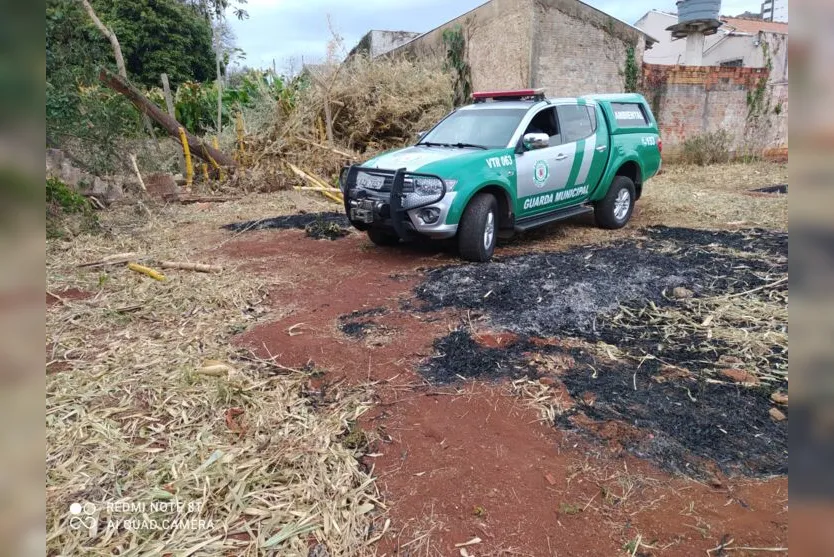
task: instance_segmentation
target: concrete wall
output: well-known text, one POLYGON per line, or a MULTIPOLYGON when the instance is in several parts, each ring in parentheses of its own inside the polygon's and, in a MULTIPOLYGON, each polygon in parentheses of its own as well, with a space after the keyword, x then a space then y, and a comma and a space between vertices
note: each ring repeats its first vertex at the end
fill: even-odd
POLYGON ((643 33, 590 6, 574 0, 536 0, 534 4, 532 70, 532 86, 545 88, 549 96, 575 96, 592 93, 615 93, 624 91, 624 72, 627 47, 634 46, 638 73, 646 43, 643 33))
POLYGON ((532 0, 493 0, 450 21, 391 52, 393 55, 402 54, 410 56, 445 57, 445 48, 442 41, 442 32, 459 25, 466 38, 473 90, 514 89, 530 87, 530 61, 532 30, 532 0))
MULTIPOLYGON (((659 41, 645 52, 643 61, 652 64, 683 64, 685 48, 685 40, 672 40, 670 32, 666 28, 677 23, 677 16, 653 10, 648 12, 636 22, 635 26, 641 29, 659 41)), ((705 48, 709 47, 707 42, 712 40, 713 36, 705 37, 705 48)))
MULTIPOLYGON (((786 27, 765 23, 729 18, 730 23, 724 25, 716 34, 705 37, 702 63, 707 67, 742 58, 744 67, 762 68, 766 66, 762 44, 766 43, 773 67, 771 73, 771 82, 777 83, 787 79, 787 48, 788 34, 783 31, 767 29, 759 31, 756 26, 786 27), (747 27, 737 30, 733 23, 745 23, 747 27)), ((677 23, 677 16, 653 10, 647 13, 634 24, 659 41, 650 49, 645 52, 643 61, 650 64, 683 64, 686 39, 673 40, 670 32, 665 30, 669 26, 677 23)))
POLYGON ((698 66, 694 67, 643 64, 643 93, 648 99, 659 122, 664 148, 664 158, 673 159, 678 155, 685 140, 704 133, 725 130, 732 136, 732 149, 737 153, 749 152, 777 154, 787 149, 787 127, 788 113, 786 85, 777 87, 771 85, 767 86, 768 110, 761 118, 749 119, 748 92, 754 91, 762 79, 767 80, 770 74, 766 68, 725 67, 698 66))
POLYGON ((421 34, 416 32, 400 31, 370 30, 349 53, 348 58, 357 55, 365 55, 374 58, 382 55, 410 41, 421 34))
POLYGON ((784 33, 761 31, 752 35, 738 35, 726 36, 709 47, 705 47, 703 65, 720 65, 725 62, 732 60, 742 59, 744 67, 762 68, 767 66, 768 60, 771 66, 770 81, 774 83, 786 82, 788 78, 788 35, 784 33))
POLYGON ((644 35, 636 29, 576 0, 492 0, 392 51, 392 55, 403 54, 417 56, 445 56, 445 49, 442 42, 442 32, 459 24, 466 38, 474 90, 514 89, 532 87, 545 87, 550 97, 623 91, 626 47, 636 46, 636 61, 639 69, 645 47, 644 35))

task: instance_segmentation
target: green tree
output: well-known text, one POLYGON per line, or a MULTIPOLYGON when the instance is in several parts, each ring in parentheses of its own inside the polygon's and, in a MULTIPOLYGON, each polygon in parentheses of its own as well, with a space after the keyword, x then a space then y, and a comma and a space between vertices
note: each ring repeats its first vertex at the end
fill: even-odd
MULTIPOLYGON (((46 0, 46 112, 47 144, 67 149, 92 172, 111 172, 123 157, 117 151, 120 139, 141 134, 140 115, 125 99, 99 85, 97 77, 100 67, 106 67, 115 71, 115 60, 111 46, 91 20, 79 0, 46 0)), ((135 83, 149 87, 158 87, 161 72, 167 73, 174 86, 191 81, 208 81, 212 79, 215 65, 210 22, 199 10, 178 0, 91 0, 92 5, 103 24, 114 31, 119 40, 126 64, 128 77, 135 83)))
POLYGON ((173 85, 188 81, 204 81, 212 78, 214 67, 214 57, 212 49, 212 33, 210 24, 193 9, 176 0, 91 0, 93 5, 102 21, 109 25, 119 38, 130 78, 134 81, 149 86, 158 86, 160 73, 167 73, 173 85))
MULTIPOLYGON (((118 35, 130 79, 145 86, 158 86, 160 73, 167 73, 172 83, 177 84, 187 81, 204 81, 212 78, 214 70, 214 58, 210 23, 197 9, 178 0, 90 0, 100 19, 118 35)), ((68 70, 88 83, 96 75, 98 66, 113 67, 112 54, 108 43, 89 20, 78 0, 47 0, 46 13, 47 81, 57 69, 68 70)))
POLYGON ((140 130, 139 115, 126 100, 97 86, 98 67, 105 66, 115 70, 115 63, 109 43, 90 22, 79 1, 73 0, 46 0, 46 141, 48 146, 69 148, 79 164, 96 173, 111 171, 118 159, 116 148, 119 138, 134 135, 140 130))

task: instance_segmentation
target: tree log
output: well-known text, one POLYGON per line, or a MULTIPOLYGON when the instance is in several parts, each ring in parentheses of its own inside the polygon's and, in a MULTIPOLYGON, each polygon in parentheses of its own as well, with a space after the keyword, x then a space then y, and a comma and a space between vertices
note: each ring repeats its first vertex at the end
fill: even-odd
MULTIPOLYGON (((99 77, 101 82, 115 91, 123 95, 129 100, 142 112, 158 123, 174 138, 179 138, 179 129, 185 127, 158 107, 124 79, 106 70, 101 70, 99 77)), ((238 165, 233 158, 207 144, 199 138, 186 131, 186 139, 192 154, 209 163, 215 163, 220 166, 231 167, 238 165)))

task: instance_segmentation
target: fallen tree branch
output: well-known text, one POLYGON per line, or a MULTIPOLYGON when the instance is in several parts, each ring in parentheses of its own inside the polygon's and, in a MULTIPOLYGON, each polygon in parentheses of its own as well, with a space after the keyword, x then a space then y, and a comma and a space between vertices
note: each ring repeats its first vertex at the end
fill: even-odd
POLYGON ((118 72, 123 78, 127 79, 126 67, 119 41, 115 33, 100 20, 88 0, 81 0, 83 7, 94 24, 101 32, 110 43, 113 50, 118 72))
MULTIPOLYGON (((144 114, 148 116, 163 127, 171 137, 180 138, 180 128, 185 128, 180 123, 163 111, 123 78, 103 69, 99 75, 99 79, 103 84, 126 97, 144 114)), ((231 157, 209 145, 199 138, 185 131, 186 141, 192 154, 211 164, 227 167, 237 167, 236 161, 231 157)))

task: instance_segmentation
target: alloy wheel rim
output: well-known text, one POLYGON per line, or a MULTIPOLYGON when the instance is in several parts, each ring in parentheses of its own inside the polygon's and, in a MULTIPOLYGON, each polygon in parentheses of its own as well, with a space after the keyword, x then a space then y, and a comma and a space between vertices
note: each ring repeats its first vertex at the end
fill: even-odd
POLYGON ((487 218, 484 233, 484 245, 485 249, 489 249, 491 246, 493 241, 495 230, 495 222, 494 215, 492 211, 487 214, 487 218))
POLYGON ((614 215, 617 220, 620 221, 624 220, 628 212, 630 204, 630 193, 623 187, 618 194, 614 206, 614 215))

